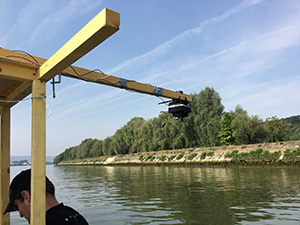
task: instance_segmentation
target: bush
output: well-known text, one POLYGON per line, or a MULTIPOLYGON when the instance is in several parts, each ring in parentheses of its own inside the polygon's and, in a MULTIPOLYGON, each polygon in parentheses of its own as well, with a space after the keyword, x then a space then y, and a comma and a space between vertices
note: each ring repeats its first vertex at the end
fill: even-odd
POLYGON ((280 157, 281 153, 282 152, 278 151, 271 153, 268 151, 266 150, 265 152, 262 148, 258 148, 249 152, 240 152, 239 154, 238 150, 234 150, 231 152, 227 152, 225 156, 227 158, 231 158, 238 159, 236 158, 243 159, 259 159, 259 158, 271 160, 269 159, 277 159, 280 157))
POLYGON ((278 151, 271 153, 268 151, 264 151, 262 154, 263 158, 272 159, 279 159, 279 158, 281 155, 281 151, 278 151))
POLYGON ((214 155, 214 151, 208 151, 206 154, 207 156, 212 157, 214 155))
POLYGON ((207 153, 206 152, 202 152, 200 157, 201 159, 205 159, 207 155, 207 153))
POLYGON ((256 158, 256 159, 261 157, 263 152, 263 149, 262 148, 258 148, 255 150, 250 151, 249 156, 251 158, 256 158))
POLYGON ((146 159, 144 160, 146 161, 150 160, 152 157, 152 155, 148 155, 146 159))
POLYGON ((193 153, 188 156, 188 160, 191 160, 198 155, 197 153, 193 153))
POLYGON ((176 160, 180 160, 184 155, 185 154, 181 153, 177 156, 176 160))
POLYGON ((144 156, 142 155, 140 155, 139 158, 140 161, 143 161, 144 160, 144 156))
POLYGON ((167 155, 163 155, 160 157, 157 158, 161 160, 161 161, 165 161, 167 157, 165 156, 167 155))
POLYGON ((176 156, 177 155, 172 155, 167 159, 170 161, 172 161, 176 156))
POLYGON ((208 157, 212 157, 214 155, 214 151, 210 150, 211 151, 206 151, 202 152, 200 158, 203 159, 205 159, 208 155, 208 157))
POLYGON ((237 158, 238 152, 240 151, 236 150, 232 150, 232 152, 227 152, 225 156, 225 158, 237 158))
POLYGON ((298 146, 298 148, 291 151, 290 149, 286 149, 284 152, 284 157, 289 158, 300 156, 300 149, 298 146))

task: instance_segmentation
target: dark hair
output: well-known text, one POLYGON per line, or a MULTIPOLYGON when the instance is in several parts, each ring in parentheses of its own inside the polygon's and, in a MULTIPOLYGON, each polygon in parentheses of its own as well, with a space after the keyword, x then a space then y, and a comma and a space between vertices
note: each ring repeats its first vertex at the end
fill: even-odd
MULTIPOLYGON (((47 178, 46 179, 46 195, 49 195, 47 194, 54 196, 55 196, 55 188, 52 182, 47 178)), ((24 201, 24 197, 22 196, 21 192, 17 194, 15 198, 16 199, 21 201, 22 202, 24 201)), ((29 190, 25 189, 24 190, 28 191, 30 194, 30 187, 29 190)))
POLYGON ((55 188, 52 182, 48 179, 46 179, 46 195, 50 194, 51 195, 55 196, 55 188))
POLYGON ((15 198, 15 200, 21 200, 19 201, 24 202, 24 197, 21 193, 21 192, 17 194, 15 198))

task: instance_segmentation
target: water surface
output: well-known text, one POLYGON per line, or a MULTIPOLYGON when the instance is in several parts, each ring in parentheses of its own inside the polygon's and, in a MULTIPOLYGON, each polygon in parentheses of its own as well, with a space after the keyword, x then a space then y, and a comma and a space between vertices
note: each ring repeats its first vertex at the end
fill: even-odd
MULTIPOLYGON (((210 225, 231 224, 300 224, 300 168, 296 167, 237 167, 225 168, 158 166, 132 167, 77 166, 58 167, 54 166, 47 166, 47 176, 52 180, 56 187, 57 199, 65 204, 73 207, 86 217, 90 225, 108 224, 113 225, 126 224, 206 224, 210 225)), ((27 224, 23 218, 19 218, 18 213, 11 213, 11 224, 27 224)), ((12 176, 28 167, 12 167, 12 176)))

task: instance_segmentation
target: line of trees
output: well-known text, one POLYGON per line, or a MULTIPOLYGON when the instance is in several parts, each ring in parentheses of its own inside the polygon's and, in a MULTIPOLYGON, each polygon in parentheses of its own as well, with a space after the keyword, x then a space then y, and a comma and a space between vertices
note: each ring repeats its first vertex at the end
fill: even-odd
POLYGON ((117 131, 114 135, 103 140, 93 139, 85 139, 80 145, 66 149, 64 152, 55 157, 54 162, 56 164, 62 161, 103 156, 109 156, 119 154, 123 154, 171 149, 178 149, 196 147, 227 145, 252 144, 256 143, 284 141, 289 140, 288 131, 288 121, 279 119, 275 116, 264 121, 257 116, 249 116, 246 110, 238 105, 234 111, 224 112, 224 107, 221 102, 221 98, 217 92, 212 88, 207 87, 198 94, 193 93, 192 112, 181 123, 168 113, 162 113, 156 118, 146 120, 139 117, 135 117, 117 131))

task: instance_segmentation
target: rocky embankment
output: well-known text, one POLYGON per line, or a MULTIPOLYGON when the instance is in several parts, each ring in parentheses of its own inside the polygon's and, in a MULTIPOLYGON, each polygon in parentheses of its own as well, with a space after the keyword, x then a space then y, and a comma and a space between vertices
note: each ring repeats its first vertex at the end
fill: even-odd
POLYGON ((134 153, 125 155, 105 156, 94 158, 60 162, 58 165, 160 165, 164 164, 183 165, 231 165, 239 164, 243 165, 262 164, 285 164, 289 165, 300 164, 300 141, 288 141, 290 142, 270 143, 235 146, 208 147, 204 148, 198 148, 175 150, 168 150, 153 152, 134 153))

